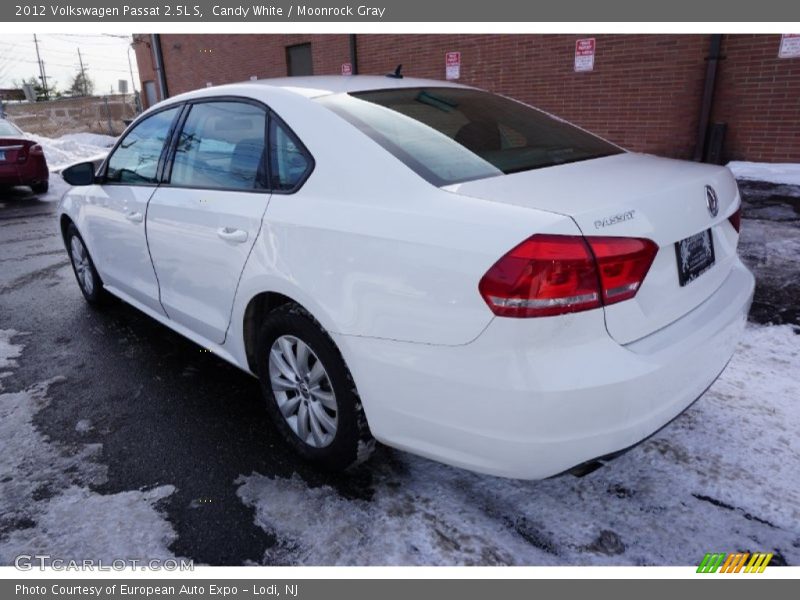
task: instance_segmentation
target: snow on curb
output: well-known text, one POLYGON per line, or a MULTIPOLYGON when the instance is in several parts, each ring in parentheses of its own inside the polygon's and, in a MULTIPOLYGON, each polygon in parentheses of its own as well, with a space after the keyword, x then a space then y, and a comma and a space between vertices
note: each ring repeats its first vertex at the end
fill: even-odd
POLYGON ((738 161, 732 161, 726 165, 732 172, 736 179, 762 181, 775 184, 794 185, 800 185, 800 164, 790 163, 762 163, 738 161))

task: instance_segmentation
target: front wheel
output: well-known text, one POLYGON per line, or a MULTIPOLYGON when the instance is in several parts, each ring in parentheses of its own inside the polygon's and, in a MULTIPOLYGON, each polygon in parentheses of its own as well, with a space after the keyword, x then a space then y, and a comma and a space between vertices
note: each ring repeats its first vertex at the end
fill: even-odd
POLYGON ((111 297, 105 289, 83 240, 74 224, 70 224, 67 230, 66 237, 67 247, 75 275, 82 293, 88 303, 94 306, 104 305, 111 297))
POLYGON ((340 353, 330 337, 313 318, 299 306, 288 304, 270 313, 261 324, 257 351, 258 373, 271 417, 286 441, 304 458, 332 470, 343 470, 366 460, 374 448, 375 442, 371 435, 356 387, 340 353))

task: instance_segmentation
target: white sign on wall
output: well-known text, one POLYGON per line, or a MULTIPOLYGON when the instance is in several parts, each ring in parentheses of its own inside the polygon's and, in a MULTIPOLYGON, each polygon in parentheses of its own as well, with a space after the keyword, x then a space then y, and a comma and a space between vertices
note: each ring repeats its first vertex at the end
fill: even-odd
POLYGON ((461 52, 446 52, 446 79, 449 80, 460 79, 461 56, 461 52))
POLYGON ((595 38, 576 39, 574 63, 574 72, 580 72, 593 71, 596 46, 596 42, 595 38))
POLYGON ((781 40, 778 58, 795 58, 800 57, 800 34, 783 34, 781 40))

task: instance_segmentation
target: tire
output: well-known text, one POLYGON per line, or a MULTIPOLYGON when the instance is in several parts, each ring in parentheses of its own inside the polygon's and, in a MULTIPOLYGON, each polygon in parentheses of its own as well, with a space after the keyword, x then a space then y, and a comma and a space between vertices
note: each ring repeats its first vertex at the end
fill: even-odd
POLYGON ((46 180, 30 186, 33 193, 37 195, 46 194, 49 189, 49 182, 50 181, 46 180))
POLYGON ((103 287, 103 283, 96 269, 83 240, 74 224, 70 224, 67 229, 66 236, 66 244, 71 263, 80 289, 84 297, 89 304, 96 307, 104 306, 109 303, 111 296, 103 287))
POLYGON ((328 470, 341 471, 362 463, 370 456, 375 447, 355 384, 338 349, 331 338, 312 316, 296 304, 286 304, 269 313, 261 324, 257 339, 257 371, 270 416, 287 443, 303 458, 328 470), (294 357, 296 365, 291 365, 285 351, 294 357), (305 354, 300 351, 300 343, 307 347, 305 354), (305 365, 300 365, 303 354, 307 357, 305 365), (296 385, 292 386, 292 376, 296 385))

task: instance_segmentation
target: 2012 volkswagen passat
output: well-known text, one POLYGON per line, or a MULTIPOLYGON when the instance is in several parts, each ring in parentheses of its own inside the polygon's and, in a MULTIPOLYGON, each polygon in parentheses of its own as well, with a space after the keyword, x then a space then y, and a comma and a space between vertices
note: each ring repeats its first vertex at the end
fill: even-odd
POLYGON ((363 461, 376 441, 475 471, 519 478, 542 478, 637 443, 670 421, 703 393, 725 367, 744 325, 754 287, 753 277, 736 256, 741 198, 728 169, 629 152, 568 123, 519 102, 466 86, 428 80, 356 76, 277 79, 208 88, 174 97, 150 109, 129 127, 97 172, 86 162, 63 173, 73 187, 60 202, 60 226, 83 296, 94 305, 113 294, 260 379, 269 410, 283 436, 305 457, 334 469, 363 461))

